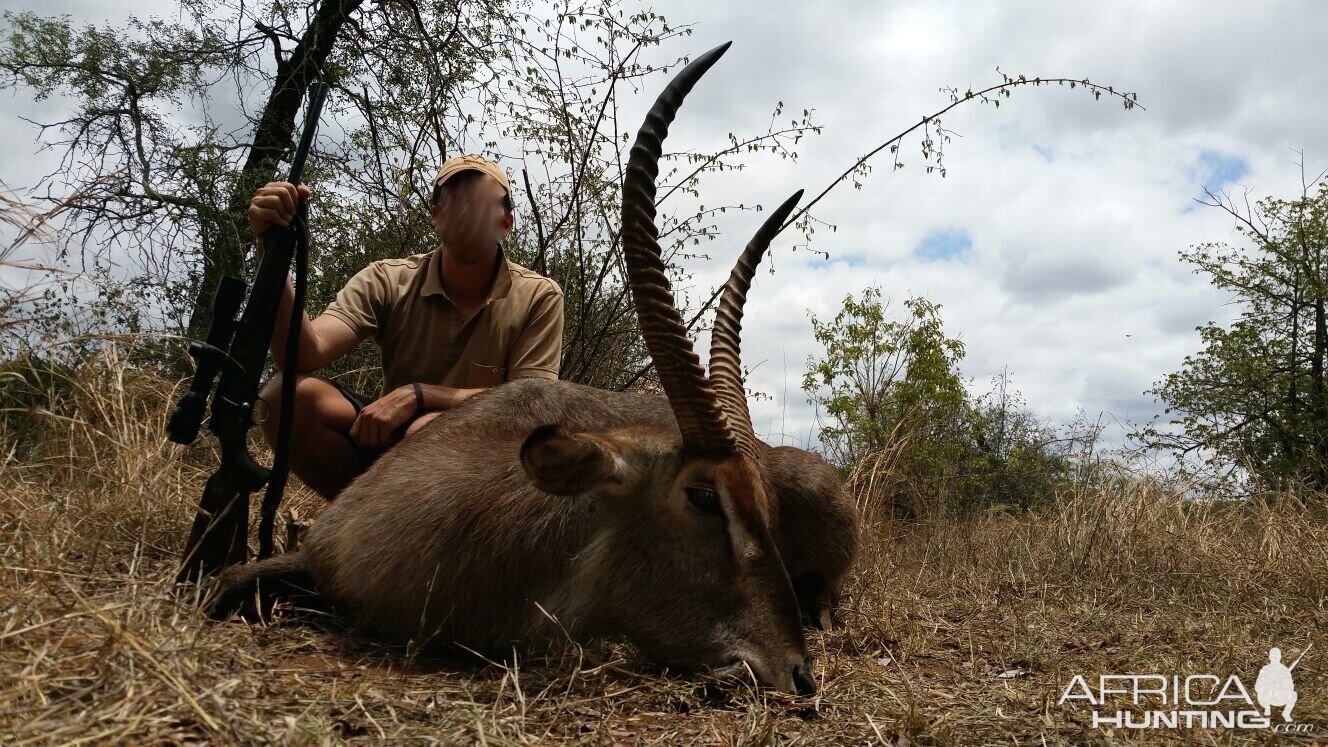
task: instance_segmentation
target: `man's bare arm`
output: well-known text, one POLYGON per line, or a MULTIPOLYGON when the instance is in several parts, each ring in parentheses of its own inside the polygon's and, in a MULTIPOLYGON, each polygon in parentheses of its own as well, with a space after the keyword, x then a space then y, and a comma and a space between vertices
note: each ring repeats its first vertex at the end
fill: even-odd
POLYGON ((437 410, 445 410, 454 408, 466 399, 485 390, 485 388, 460 388, 441 385, 422 385, 421 389, 424 396, 424 410, 430 411, 437 410))
POLYGON ((483 387, 466 389, 440 385, 421 384, 420 389, 423 399, 423 407, 419 407, 413 385, 408 384, 394 389, 363 408, 357 416, 349 432, 351 439, 365 448, 381 448, 393 442, 395 431, 415 417, 454 408, 467 398, 483 391, 483 387))
MULTIPOLYGON (((307 314, 301 311, 302 317, 298 361, 294 368, 297 373, 307 373, 321 369, 350 352, 359 341, 355 332, 346 322, 332 315, 324 314, 311 320, 307 314)), ((285 284, 278 310, 271 340, 271 351, 278 371, 286 371, 285 354, 290 321, 294 303, 294 289, 288 277, 285 284)))

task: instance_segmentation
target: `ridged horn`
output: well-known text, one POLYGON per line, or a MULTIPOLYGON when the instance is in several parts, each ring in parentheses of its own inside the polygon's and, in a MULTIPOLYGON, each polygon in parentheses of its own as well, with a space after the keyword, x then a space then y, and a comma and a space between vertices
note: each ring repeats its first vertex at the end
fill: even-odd
POLYGON ((662 143, 682 101, 696 83, 730 46, 730 41, 698 57, 675 76, 651 107, 630 152, 622 195, 622 244, 637 318, 650 355, 681 432, 685 451, 730 454, 738 448, 733 432, 699 362, 675 304, 659 248, 655 204, 658 162, 662 154, 662 143))
POLYGON ((767 248, 803 195, 800 189, 778 207, 763 223, 739 256, 720 297, 712 330, 709 364, 709 380, 733 429, 739 450, 753 459, 757 459, 755 439, 743 384, 740 353, 741 323, 746 296, 757 268, 767 248))

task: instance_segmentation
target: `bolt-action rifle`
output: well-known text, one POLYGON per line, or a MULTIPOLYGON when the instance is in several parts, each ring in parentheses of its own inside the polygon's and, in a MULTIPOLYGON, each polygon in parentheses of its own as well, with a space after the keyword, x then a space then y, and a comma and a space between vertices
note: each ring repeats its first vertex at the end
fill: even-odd
MULTIPOLYGON (((172 413, 167 428, 170 440, 182 444, 192 443, 197 436, 214 382, 218 383, 211 402, 209 428, 217 438, 221 449, 221 464, 206 483, 184 553, 177 581, 193 581, 213 574, 227 566, 247 562, 250 494, 267 485, 260 511, 259 558, 271 555, 273 527, 287 477, 295 375, 283 376, 278 438, 270 471, 255 463, 247 448, 247 433, 253 425, 258 392, 279 305, 293 259, 295 264, 295 299, 284 359, 293 374, 298 355, 308 261, 307 206, 302 200, 291 226, 272 225, 261 237, 264 250, 245 303, 246 284, 241 278, 222 277, 213 300, 213 314, 206 340, 192 342, 187 349, 197 365, 191 385, 172 413)), ((320 80, 310 86, 303 129, 290 167, 289 182, 299 185, 329 87, 320 80)))

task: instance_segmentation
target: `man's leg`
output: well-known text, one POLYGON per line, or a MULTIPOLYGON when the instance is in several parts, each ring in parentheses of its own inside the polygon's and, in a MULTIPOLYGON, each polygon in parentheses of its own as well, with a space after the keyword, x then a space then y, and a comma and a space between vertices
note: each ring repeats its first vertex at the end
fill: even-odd
MULTIPOLYGON (((355 406, 331 383, 313 376, 299 375, 296 382, 290 460, 291 469, 307 485, 328 500, 334 499, 346 485, 366 467, 363 458, 348 435, 357 415, 355 406)), ((282 374, 277 374, 265 385, 260 396, 268 408, 268 417, 262 426, 268 444, 276 445, 280 415, 282 374)))
POLYGON ((425 414, 413 420, 408 426, 404 434, 403 438, 414 435, 422 427, 443 414, 441 411, 433 411, 425 414))
POLYGON ((1287 697, 1287 701, 1284 705, 1283 712, 1283 719, 1286 723, 1291 721, 1291 713, 1298 699, 1298 694, 1293 691, 1287 697))

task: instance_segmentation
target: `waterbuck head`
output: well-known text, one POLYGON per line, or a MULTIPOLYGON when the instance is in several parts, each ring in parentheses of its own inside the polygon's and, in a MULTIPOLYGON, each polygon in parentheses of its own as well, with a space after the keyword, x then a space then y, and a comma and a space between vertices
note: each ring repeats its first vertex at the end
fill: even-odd
POLYGON ((644 648, 655 660, 678 669, 743 674, 748 667, 762 683, 791 692, 814 692, 796 597, 770 529, 773 506, 763 487, 760 461, 741 378, 739 343, 742 308, 757 263, 802 194, 796 194, 771 215, 742 253, 723 291, 713 329, 709 375, 700 365, 675 304, 659 248, 655 216, 656 181, 664 137, 680 103, 696 82, 728 48, 727 43, 696 59, 677 75, 654 103, 632 147, 623 191, 622 242, 637 318, 678 427, 643 426, 596 433, 571 433, 550 425, 535 430, 522 447, 521 463, 538 488, 557 495, 595 495, 604 529, 579 561, 599 568, 587 580, 595 614, 644 648))

